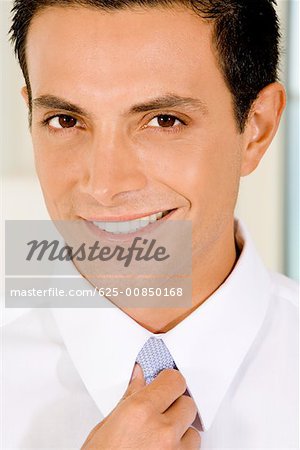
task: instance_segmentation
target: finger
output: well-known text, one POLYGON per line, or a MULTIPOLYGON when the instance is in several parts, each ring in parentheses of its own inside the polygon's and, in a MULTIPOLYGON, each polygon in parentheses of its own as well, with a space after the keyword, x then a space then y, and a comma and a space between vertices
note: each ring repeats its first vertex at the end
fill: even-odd
POLYGON ((201 443, 201 438, 200 434, 195 428, 191 427, 190 427, 183 436, 180 442, 180 449, 185 450, 196 450, 200 449, 201 443))
POLYGON ((171 424, 174 424, 177 434, 177 439, 181 439, 186 432, 194 421, 196 417, 197 413, 197 408, 195 403, 193 399, 186 395, 182 395, 170 406, 164 414, 171 424))
POLYGON ((127 388, 121 400, 122 401, 130 396, 134 393, 137 392, 145 386, 145 382, 143 372, 139 364, 136 363, 134 367, 131 379, 127 388))
POLYGON ((86 440, 81 448, 81 450, 84 450, 85 447, 88 443, 93 437, 96 432, 103 426, 107 419, 107 417, 105 418, 93 428, 87 437, 86 440))
POLYGON ((145 400, 150 400, 152 405, 157 411, 162 413, 166 411, 174 401, 184 393, 186 389, 186 383, 184 378, 177 369, 166 369, 161 371, 154 381, 145 387, 143 391, 139 393, 145 400))

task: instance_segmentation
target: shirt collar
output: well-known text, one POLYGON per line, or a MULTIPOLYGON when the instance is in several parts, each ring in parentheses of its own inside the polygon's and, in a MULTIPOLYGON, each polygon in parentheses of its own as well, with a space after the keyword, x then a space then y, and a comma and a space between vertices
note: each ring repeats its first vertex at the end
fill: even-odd
MULTIPOLYGON (((190 392, 196 402, 204 431, 210 427, 221 403, 261 326, 267 310, 270 296, 270 282, 269 275, 257 254, 248 232, 241 222, 236 221, 236 239, 242 250, 234 269, 225 281, 203 304, 170 331, 159 335, 165 342, 178 368, 185 378, 190 392)), ((106 416, 116 405, 124 393, 129 382, 137 354, 149 337, 154 335, 105 299, 103 308, 52 308, 66 347, 87 389, 102 413, 106 416)), ((83 278, 82 283, 88 283, 83 278)))

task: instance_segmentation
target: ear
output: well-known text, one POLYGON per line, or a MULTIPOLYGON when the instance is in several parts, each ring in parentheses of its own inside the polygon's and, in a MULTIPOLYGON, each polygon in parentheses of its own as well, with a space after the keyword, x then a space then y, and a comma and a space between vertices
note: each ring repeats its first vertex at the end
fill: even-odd
POLYGON ((244 134, 245 140, 244 150, 242 159, 241 176, 246 176, 255 170, 274 137, 278 128, 283 110, 286 104, 286 95, 284 87, 281 83, 275 82, 265 87, 259 94, 252 106, 249 116, 244 134))
POLYGON ((23 86, 21 90, 21 94, 27 106, 28 108, 29 106, 29 97, 28 90, 26 86, 23 86))

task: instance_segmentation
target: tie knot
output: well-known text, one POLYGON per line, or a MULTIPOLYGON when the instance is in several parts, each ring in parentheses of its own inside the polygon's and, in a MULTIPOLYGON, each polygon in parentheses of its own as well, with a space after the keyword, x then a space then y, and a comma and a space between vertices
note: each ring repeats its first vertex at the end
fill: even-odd
POLYGON ((162 339, 153 337, 150 337, 146 342, 138 354, 136 361, 141 367, 143 371, 146 384, 148 384, 154 380, 154 378, 164 369, 173 368, 177 369, 175 363, 168 349, 162 339))

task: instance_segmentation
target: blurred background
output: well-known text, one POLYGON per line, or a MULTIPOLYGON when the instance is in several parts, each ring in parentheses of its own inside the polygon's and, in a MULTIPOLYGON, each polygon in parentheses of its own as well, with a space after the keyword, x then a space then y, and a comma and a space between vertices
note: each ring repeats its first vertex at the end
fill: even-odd
MULTIPOLYGON (((278 134, 257 170, 249 176, 241 180, 241 188, 236 213, 246 224, 266 265, 272 270, 282 272, 295 279, 299 279, 299 4, 298 0, 278 0, 278 12, 280 17, 282 33, 281 81, 285 84, 288 95, 288 104, 278 134)), ((8 40, 7 33, 10 26, 10 12, 12 5, 11 0, 0 0, 0 20, 1 85, 0 89, 1 101, 0 124, 2 188, 1 204, 2 216, 5 219, 48 219, 38 181, 34 170, 30 134, 28 129, 27 112, 19 91, 24 83, 21 73, 8 40)))

